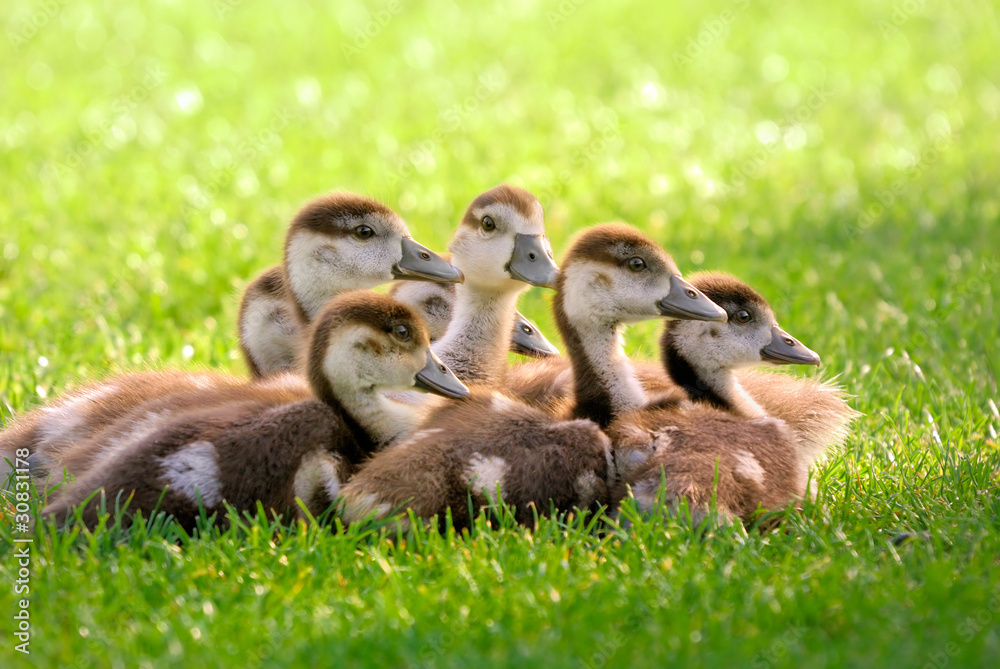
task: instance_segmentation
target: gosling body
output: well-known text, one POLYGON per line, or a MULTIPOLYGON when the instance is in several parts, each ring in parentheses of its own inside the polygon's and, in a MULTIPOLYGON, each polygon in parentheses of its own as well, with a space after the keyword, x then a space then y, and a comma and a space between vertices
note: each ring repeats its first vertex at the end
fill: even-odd
POLYGON ((429 340, 421 320, 411 310, 387 297, 368 293, 350 293, 334 300, 319 316, 312 330, 307 369, 312 398, 287 403, 249 391, 241 399, 170 414, 152 430, 122 435, 121 447, 101 455, 97 463, 59 493, 44 512, 63 522, 77 509, 88 526, 98 523, 102 504, 112 511, 128 498, 128 513, 164 511, 186 526, 193 526, 202 507, 210 514, 221 511, 224 501, 242 511, 253 511, 258 501, 274 515, 295 512, 294 500, 299 497, 311 513, 319 514, 338 496, 341 484, 367 455, 408 435, 421 421, 423 410, 391 401, 381 391, 417 385, 451 397, 467 396, 468 391, 429 351, 429 340))

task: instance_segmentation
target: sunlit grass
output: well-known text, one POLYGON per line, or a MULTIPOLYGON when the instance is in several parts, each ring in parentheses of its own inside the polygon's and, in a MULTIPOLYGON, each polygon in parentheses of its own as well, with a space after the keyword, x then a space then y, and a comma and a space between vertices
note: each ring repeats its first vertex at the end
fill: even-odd
MULTIPOLYGON (((32 536, 32 663, 37 666, 124 666, 427 665, 661 666, 684 661, 710 666, 994 666, 1000 658, 998 395, 1000 250, 998 18, 990 3, 711 1, 696 8, 647 2, 461 5, 441 1, 277 6, 240 0, 195 4, 164 1, 128 6, 108 2, 13 2, 0 9, 9 49, 0 72, 0 163, 6 187, 0 202, 0 419, 5 423, 72 385, 123 369, 166 367, 241 370, 233 329, 236 295, 255 272, 279 260, 283 227, 305 198, 338 187, 378 196, 405 216, 417 240, 442 250, 469 199, 503 180, 523 185, 540 196, 557 253, 577 230, 601 220, 625 220, 646 230, 674 254, 684 272, 722 268, 746 279, 770 299, 783 326, 823 355, 825 376, 837 376, 863 415, 845 446, 818 468, 819 499, 769 533, 694 529, 683 518, 630 516, 627 530, 606 517, 544 521, 534 533, 496 519, 467 536, 418 529, 398 542, 377 526, 349 529, 245 519, 192 538, 156 517, 132 529, 61 533, 42 523, 32 536)), ((546 293, 535 288, 520 308, 555 339, 546 293)), ((655 355, 657 324, 632 327, 627 348, 637 357, 655 355)), ((10 521, 3 516, 0 572, 14 582, 10 521)), ((8 629, 18 595, 3 590, 4 658, 16 656, 8 629)))

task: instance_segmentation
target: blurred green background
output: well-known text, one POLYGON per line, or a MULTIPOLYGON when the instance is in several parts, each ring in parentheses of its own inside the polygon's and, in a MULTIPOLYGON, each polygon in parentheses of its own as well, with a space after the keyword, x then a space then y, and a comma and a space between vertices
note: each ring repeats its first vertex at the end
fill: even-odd
MULTIPOLYGON (((573 233, 596 221, 625 220, 646 230, 675 255, 682 270, 723 269, 746 279, 770 299, 783 326, 823 355, 827 377, 837 375, 865 416, 846 447, 823 470, 835 517, 816 516, 813 540, 842 554, 844 533, 866 549, 857 565, 810 566, 829 576, 825 596, 843 610, 867 610, 873 618, 837 614, 826 646, 830 663, 881 660, 922 666, 951 636, 965 611, 983 609, 998 541, 996 376, 1000 346, 996 295, 1000 289, 1000 60, 997 3, 910 0, 814 3, 738 0, 689 3, 641 1, 461 4, 444 0, 276 4, 252 0, 119 2, 14 0, 0 8, 6 41, 0 74, 0 139, 4 194, 0 209, 0 413, 22 412, 73 383, 127 367, 212 367, 241 372, 233 326, 238 292, 256 272, 279 260, 284 226, 306 198, 333 189, 349 189, 380 198, 405 216, 416 239, 440 251, 474 195, 507 180, 539 196, 557 256, 573 233), (885 535, 929 529, 951 542, 895 563, 881 563, 885 535), (870 578, 854 600, 838 601, 838 584, 859 569, 870 578), (933 564, 937 595, 906 599, 933 564), (884 619, 897 636, 875 639, 875 619, 884 619)), ((748 613, 812 628, 787 607, 802 594, 794 589, 748 606, 748 613)), ((531 290, 521 308, 556 340, 543 290, 531 290)), ((627 346, 637 356, 654 356, 657 323, 632 328, 627 346)), ((750 633, 737 623, 715 620, 711 601, 699 601, 708 637, 750 633)), ((54 598, 91 572, 63 556, 63 575, 44 585, 54 598)), ((965 664, 997 657, 996 633, 961 647, 965 664)), ((531 649, 531 618, 517 624, 527 658, 566 648, 547 641, 531 649)), ((731 575, 735 590, 772 587, 750 566, 731 575)), ((630 657, 638 664, 662 633, 649 629, 630 657)), ((387 613, 365 631, 377 637, 400 621, 387 613)), ((816 642, 806 639, 787 657, 816 659, 816 642)), ((785 578, 807 568, 793 556, 782 558, 785 578)), ((416 612, 432 628, 453 623, 416 612)), ((134 629, 131 644, 150 641, 134 629)))
MULTIPOLYGON (((338 187, 382 198, 407 218, 416 237, 440 249, 473 196, 503 180, 520 184, 539 195, 557 252, 573 232, 597 221, 624 220, 646 229, 677 257, 683 269, 722 268, 746 278, 773 300, 784 325, 823 353, 836 371, 870 365, 888 346, 907 347, 925 363, 985 375, 985 358, 996 358, 996 328, 988 328, 997 274, 999 196, 995 185, 1000 99, 996 9, 990 3, 833 3, 823 7, 772 2, 710 2, 697 10, 663 3, 505 2, 470 9, 449 2, 296 3, 286 6, 223 0, 205 3, 8 3, 4 18, 9 48, 2 71, 0 114, 6 196, 0 204, 2 350, 9 369, 37 372, 42 380, 99 372, 104 362, 175 363, 186 344, 197 362, 236 367, 232 328, 236 292, 256 271, 279 259, 284 226, 305 198, 338 187), (961 345, 947 357, 935 344, 943 335, 961 345), (43 355, 49 367, 23 369, 43 355)), ((531 291, 524 309, 547 324, 541 291, 531 291)))

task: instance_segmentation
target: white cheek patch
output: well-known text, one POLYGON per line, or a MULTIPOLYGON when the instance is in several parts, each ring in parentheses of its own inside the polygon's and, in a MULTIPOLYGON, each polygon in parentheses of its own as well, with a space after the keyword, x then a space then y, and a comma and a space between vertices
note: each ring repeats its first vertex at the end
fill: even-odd
POLYGON ((365 355, 354 345, 369 338, 372 333, 369 328, 359 325, 340 327, 329 339, 326 353, 323 360, 324 375, 329 379, 335 392, 348 391, 370 383, 375 366, 371 355, 365 355))
POLYGON ((673 339, 683 357, 701 373, 708 375, 707 381, 714 380, 717 373, 731 368, 745 357, 741 337, 732 331, 732 326, 727 324, 705 323, 693 321, 687 321, 673 324, 673 339), (713 337, 710 332, 714 328, 720 331, 719 337, 713 337))
POLYGON ((199 499, 204 507, 208 509, 216 507, 222 500, 221 486, 217 458, 217 452, 212 442, 200 441, 189 444, 178 451, 164 458, 159 458, 163 479, 173 492, 183 496, 196 503, 199 499))
POLYGON ((336 239, 330 236, 306 231, 299 231, 288 242, 286 264, 291 289, 311 319, 317 314, 331 297, 345 291, 359 289, 369 289, 392 280, 392 268, 402 257, 401 240, 395 235, 382 235, 364 244, 354 244, 347 238, 336 239))
POLYGON ((499 487, 502 494, 502 482, 507 470, 505 459, 494 456, 484 456, 476 452, 470 459, 464 474, 468 486, 474 490, 485 494, 493 504, 497 504, 497 492, 499 487))
POLYGON ((764 485, 765 471, 755 456, 748 451, 742 450, 732 452, 732 456, 736 462, 734 469, 735 474, 747 480, 751 480, 759 485, 764 485))
POLYGON ((267 375, 294 368, 297 345, 300 333, 298 322, 291 312, 291 305, 284 301, 268 297, 258 297, 250 300, 246 307, 240 325, 245 344, 254 362, 263 374, 267 375))
POLYGON ((342 283, 335 281, 337 274, 337 267, 324 262, 319 258, 332 258, 334 239, 325 235, 303 231, 295 234, 288 242, 285 261, 291 290, 308 314, 313 317, 325 301, 339 290, 344 290, 342 283))
POLYGON ((347 397, 362 390, 381 389, 396 389, 403 390, 412 387, 415 375, 426 365, 426 353, 418 349, 411 352, 404 352, 383 334, 363 325, 341 327, 330 339, 323 362, 323 370, 338 398, 347 397), (381 351, 365 347, 368 341, 381 346, 381 351))
MULTIPOLYGON (((411 387, 414 375, 425 365, 425 353, 414 352, 413 357, 402 355, 398 349, 378 353, 357 345, 374 337, 374 330, 365 326, 358 325, 341 328, 330 341, 323 363, 323 371, 337 400, 370 436, 378 447, 389 445, 409 435, 418 427, 424 416, 425 402, 395 401, 381 391, 411 387)), ((387 340, 382 343, 387 348, 395 346, 387 340)))
POLYGON ((452 263, 466 275, 465 286, 474 286, 481 292, 503 292, 512 288, 517 289, 527 285, 515 280, 507 272, 506 267, 513 253, 514 245, 513 235, 507 235, 484 237, 480 232, 461 228, 449 248, 452 252, 452 263))
POLYGON ((607 289, 601 289, 599 281, 595 283, 597 276, 602 273, 608 273, 605 265, 587 261, 579 261, 563 269, 563 308, 568 318, 573 321, 589 320, 591 317, 617 313, 617 306, 611 298, 607 289))
POLYGON ((614 452, 613 462, 609 467, 609 472, 612 464, 617 470, 615 474, 620 481, 633 482, 637 476, 646 470, 646 465, 652 455, 652 450, 643 448, 634 449, 630 448, 628 449, 621 449, 614 452))
MULTIPOLYGON (((330 501, 336 500, 340 494, 341 484, 339 473, 341 458, 331 453, 319 451, 311 453, 304 457, 294 477, 293 489, 296 497, 300 499, 308 506, 312 504, 317 495, 317 491, 323 490, 330 501)), ((314 509, 310 507, 310 511, 322 513, 323 509, 314 509)))

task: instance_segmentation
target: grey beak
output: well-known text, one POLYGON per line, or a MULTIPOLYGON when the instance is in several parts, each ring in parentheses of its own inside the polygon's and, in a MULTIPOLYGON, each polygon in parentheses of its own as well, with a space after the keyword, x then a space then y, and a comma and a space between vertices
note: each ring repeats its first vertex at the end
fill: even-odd
POLYGON ((429 348, 427 354, 427 362, 423 369, 416 375, 414 387, 417 389, 447 397, 459 399, 468 397, 470 393, 468 389, 454 374, 429 348))
POLYGON ((544 237, 540 235, 530 235, 517 233, 515 237, 514 249, 506 268, 512 278, 519 280, 534 286, 540 286, 554 289, 558 270, 543 242, 544 237))
POLYGON ((392 274, 395 279, 416 280, 424 280, 445 283, 464 283, 464 275, 459 269, 444 260, 435 253, 415 241, 410 237, 402 237, 402 257, 398 264, 393 267, 392 274))
POLYGON ((761 360, 775 364, 800 364, 820 366, 821 360, 818 354, 805 346, 778 326, 773 326, 771 330, 772 334, 771 342, 761 350, 761 360))
POLYGON ((679 276, 673 274, 670 279, 670 289, 668 295, 656 303, 661 315, 675 319, 726 322, 728 318, 727 313, 692 285, 679 276))
POLYGON ((511 342, 511 351, 526 356, 536 358, 542 358, 559 355, 559 351, 549 342, 535 325, 518 312, 516 316, 511 342))

